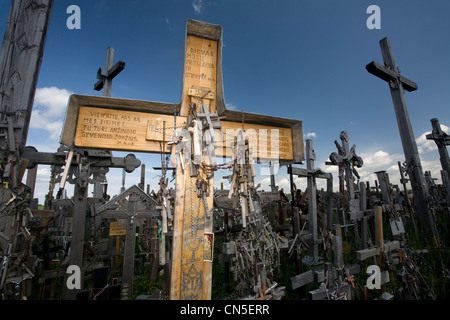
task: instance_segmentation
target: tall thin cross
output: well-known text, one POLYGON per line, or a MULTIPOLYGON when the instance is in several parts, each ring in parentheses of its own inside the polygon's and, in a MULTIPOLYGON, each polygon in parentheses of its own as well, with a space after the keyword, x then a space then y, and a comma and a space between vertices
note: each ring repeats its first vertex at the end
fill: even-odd
POLYGON ((385 67, 374 61, 365 66, 368 72, 388 82, 395 111, 404 153, 408 171, 414 196, 414 200, 417 211, 418 219, 427 231, 432 231, 436 241, 438 241, 438 236, 436 227, 431 213, 427 204, 427 189, 416 142, 414 136, 404 95, 404 90, 409 91, 413 91, 419 89, 416 83, 400 75, 399 70, 395 61, 389 40, 387 37, 380 40, 380 45, 385 67))
MULTIPOLYGON (((312 235, 313 244, 310 248, 310 252, 314 258, 318 256, 318 248, 317 239, 318 235, 317 222, 317 211, 316 188, 316 178, 310 175, 307 177, 308 195, 308 226, 309 230, 312 235)), ((316 157, 315 152, 313 146, 312 140, 308 139, 306 141, 307 170, 311 172, 314 168, 314 164, 316 157)))
POLYGON ((447 148, 450 144, 450 136, 445 133, 442 129, 438 119, 434 118, 430 120, 432 124, 432 133, 425 136, 429 140, 434 140, 438 148, 442 170, 442 184, 446 187, 447 195, 447 201, 450 201, 450 160, 447 148))
POLYGON ((113 66, 114 56, 114 48, 108 46, 106 58, 105 68, 100 68, 97 73, 97 77, 98 81, 95 83, 94 88, 95 90, 99 91, 103 89, 102 95, 105 97, 111 97, 112 79, 120 73, 125 67, 125 62, 119 61, 113 66))

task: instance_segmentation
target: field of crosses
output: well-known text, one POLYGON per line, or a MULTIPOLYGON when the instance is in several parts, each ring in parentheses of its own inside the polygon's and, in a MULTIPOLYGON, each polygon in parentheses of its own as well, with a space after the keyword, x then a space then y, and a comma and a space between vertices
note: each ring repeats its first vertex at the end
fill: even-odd
MULTIPOLYGON (((20 82, 10 86, 2 81, 0 92, 9 92, 0 98, 0 176, 2 183, 0 194, 0 300, 32 299, 37 300, 103 300, 234 299, 257 300, 302 299, 311 300, 423 300, 446 299, 450 290, 449 230, 450 226, 450 169, 447 149, 450 139, 441 129, 438 119, 431 119, 433 132, 427 138, 436 142, 441 156, 442 184, 437 184, 429 172, 422 173, 416 148, 407 129, 401 131, 406 162, 398 163, 402 185, 392 185, 385 171, 376 172, 377 178, 375 185, 360 180, 357 170, 365 165, 358 153, 345 129, 330 146, 329 164, 339 168, 337 176, 316 169, 313 140, 299 141, 294 130, 297 121, 260 116, 253 119, 248 115, 224 110, 219 86, 203 88, 196 83, 186 83, 182 105, 164 105, 149 102, 153 112, 169 119, 155 122, 142 143, 148 148, 154 145, 161 155, 161 178, 157 190, 149 190, 145 183, 145 166, 132 153, 123 158, 112 157, 113 148, 101 150, 77 145, 94 141, 95 135, 79 131, 81 121, 90 121, 82 113, 114 121, 122 116, 122 134, 129 134, 119 150, 132 150, 130 143, 141 144, 124 123, 147 115, 140 110, 126 109, 126 100, 120 110, 108 108, 112 79, 124 69, 125 62, 113 63, 113 50, 109 47, 105 69, 99 71, 96 90, 104 90, 102 98, 72 96, 68 109, 62 143, 56 153, 43 153, 20 142, 26 134, 24 118, 16 114, 31 111, 30 104, 16 92, 33 91, 33 84, 20 82), (263 156, 252 146, 249 125, 292 130, 293 160, 271 159, 280 162, 290 177, 290 190, 278 190, 273 172, 271 176, 271 190, 262 190, 255 182, 255 162, 263 156), (32 196, 37 165, 50 165, 52 172, 44 207, 39 208, 32 196), (120 194, 111 198, 107 191, 107 173, 112 167, 123 168, 123 186, 120 194), (214 175, 216 171, 228 172, 229 189, 214 188, 214 175), (125 189, 125 176, 140 167, 142 182, 125 189), (217 142, 227 140, 228 162, 218 163, 217 142), (66 183, 75 184, 74 196, 68 199, 64 193, 66 183), (297 189, 293 178, 307 179, 307 189, 297 189), (317 189, 317 178, 326 180, 327 190, 317 189), (235 134, 230 136, 224 128, 233 124, 235 134), (86 196, 89 185, 94 187, 94 197, 86 196), (339 190, 333 190, 333 180, 339 182, 339 190), (294 161, 299 150, 304 159, 294 161), (20 181, 28 169, 26 184, 20 181)), ((417 89, 415 83, 399 75, 388 40, 386 37, 380 41, 385 67, 373 61, 366 66, 367 71, 389 83, 395 109, 405 110, 403 92, 417 89)), ((221 28, 196 21, 188 21, 188 44, 221 41, 221 28)), ((0 71, 6 80, 12 69, 21 71, 20 59, 14 59, 3 46, 0 55, 0 71), (4 62, 10 60, 17 64, 15 69, 4 62)), ((29 48, 20 52, 38 65, 40 50, 29 48)), ((32 28, 34 33, 44 29, 48 21, 38 17, 46 12, 41 9, 28 24, 43 23, 42 28, 32 28)), ((409 126, 407 114, 400 126, 409 126)), ((213 69, 214 76, 221 75, 221 70, 213 69)), ((52 0, 44 1, 51 11, 52 0)), ((189 78, 196 80, 190 68, 189 78)), ((20 9, 10 12, 20 16, 20 9)), ((207 56, 218 56, 212 50, 207 56)))

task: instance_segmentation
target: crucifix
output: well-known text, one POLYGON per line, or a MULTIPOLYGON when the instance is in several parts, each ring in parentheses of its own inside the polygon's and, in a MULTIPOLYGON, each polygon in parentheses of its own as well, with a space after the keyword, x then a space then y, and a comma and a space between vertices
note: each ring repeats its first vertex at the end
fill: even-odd
POLYGON ((446 189, 447 201, 450 205, 450 160, 447 148, 450 144, 450 136, 445 133, 442 129, 438 119, 436 118, 431 119, 432 126, 432 130, 431 134, 426 135, 427 140, 434 140, 438 148, 442 170, 442 183, 446 189))
POLYGON ((335 144, 338 150, 338 153, 334 152, 329 157, 333 165, 339 165, 339 177, 341 182, 345 180, 349 196, 348 203, 350 212, 359 210, 359 204, 355 196, 354 179, 354 175, 359 179, 359 175, 355 167, 361 168, 363 164, 363 160, 355 153, 356 145, 354 145, 349 149, 349 134, 345 131, 340 132, 340 138, 342 142, 342 146, 335 140, 335 144))
POLYGON ((384 62, 384 66, 374 61, 366 65, 367 71, 387 82, 389 86, 396 116, 406 162, 408 172, 414 196, 414 201, 419 221, 426 231, 432 232, 435 241, 439 243, 439 238, 438 231, 427 203, 427 192, 425 180, 417 147, 404 95, 404 90, 409 92, 419 89, 416 83, 402 76, 395 62, 389 39, 386 37, 379 41, 384 62))
POLYGON ((138 219, 152 218, 158 215, 156 208, 158 203, 141 189, 135 185, 134 185, 98 208, 97 211, 101 218, 106 219, 127 219, 126 231, 125 248, 123 264, 123 270, 122 281, 123 287, 127 287, 127 297, 131 297, 133 290, 133 277, 134 271, 135 249, 136 227, 138 219))

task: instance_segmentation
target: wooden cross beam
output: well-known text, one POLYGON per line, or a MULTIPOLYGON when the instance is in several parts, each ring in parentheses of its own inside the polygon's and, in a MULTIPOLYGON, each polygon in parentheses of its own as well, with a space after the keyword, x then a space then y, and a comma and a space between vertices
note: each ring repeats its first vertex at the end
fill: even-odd
POLYGON ((366 68, 368 72, 384 80, 389 83, 392 82, 399 81, 404 89, 409 92, 414 91, 418 89, 418 85, 414 82, 400 75, 398 69, 390 69, 394 65, 383 66, 373 60, 372 62, 367 65, 366 68))
POLYGON ((395 61, 391 46, 387 37, 380 40, 380 45, 385 67, 373 62, 369 63, 366 67, 367 71, 388 82, 396 116, 400 135, 407 165, 409 178, 410 176, 418 218, 425 230, 431 231, 434 237, 435 241, 439 242, 439 236, 432 216, 427 204, 427 193, 426 186, 416 142, 414 135, 407 108, 403 90, 412 91, 417 90, 417 84, 401 76, 395 61))
MULTIPOLYGON (((171 140, 174 132, 187 127, 187 115, 173 116, 174 108, 180 109, 180 104, 77 95, 73 94, 69 98, 65 121, 61 139, 61 144, 71 147, 86 149, 99 149, 155 153, 170 152, 169 145, 162 144, 171 140), (162 134, 165 122, 165 134, 162 134)), ((215 135, 218 141, 214 143, 216 157, 232 157, 232 143, 242 127, 242 115, 245 119, 244 128, 250 140, 254 153, 255 160, 261 161, 265 159, 281 160, 287 162, 301 163, 304 159, 304 149, 302 121, 229 110, 225 110, 220 117, 226 117, 220 123, 225 140, 216 128, 215 135)))
POLYGON ((123 285, 128 288, 127 295, 128 297, 132 295, 133 289, 134 260, 135 248, 136 220, 150 218, 158 215, 157 210, 156 212, 157 201, 148 195, 141 189, 135 185, 134 185, 97 209, 97 214, 99 214, 102 219, 127 219, 125 246, 122 281, 123 285))
MULTIPOLYGON (((67 154, 64 152, 48 153, 50 152, 39 152, 36 148, 31 146, 27 146, 24 150, 23 157, 29 161, 27 165, 28 169, 34 168, 37 164, 50 165, 66 165, 66 160, 67 154)), ((141 161, 136 158, 134 154, 129 154, 123 158, 119 157, 90 157, 91 162, 90 166, 95 167, 122 168, 129 173, 133 172, 135 169, 141 165, 141 161)), ((78 163, 74 161, 71 165, 77 165, 78 163)), ((82 154, 85 153, 83 150, 78 149, 82 154)))

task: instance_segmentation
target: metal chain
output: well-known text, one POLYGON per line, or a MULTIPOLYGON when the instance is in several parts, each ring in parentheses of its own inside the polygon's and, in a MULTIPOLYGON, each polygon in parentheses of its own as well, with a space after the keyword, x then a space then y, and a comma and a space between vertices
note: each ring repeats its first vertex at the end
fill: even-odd
POLYGON ((189 177, 190 182, 190 186, 189 186, 191 202, 190 210, 191 216, 190 222, 191 226, 191 235, 193 238, 196 234, 198 230, 199 221, 199 217, 201 205, 201 201, 200 197, 196 206, 194 206, 194 187, 192 183, 192 179, 190 178, 189 177))

